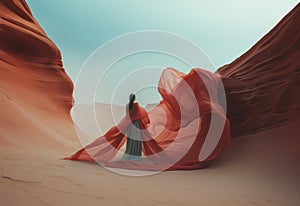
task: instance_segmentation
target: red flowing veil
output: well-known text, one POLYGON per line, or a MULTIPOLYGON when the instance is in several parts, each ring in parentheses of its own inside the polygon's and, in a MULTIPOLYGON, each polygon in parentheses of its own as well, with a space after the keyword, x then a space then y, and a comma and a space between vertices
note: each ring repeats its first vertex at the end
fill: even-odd
POLYGON ((223 108, 220 103, 218 97, 218 89, 221 83, 221 79, 219 75, 202 69, 194 68, 187 74, 182 73, 172 68, 167 68, 162 73, 159 81, 158 90, 162 98, 158 105, 148 113, 136 102, 128 114, 115 126, 110 129, 102 136, 98 138, 74 154, 63 159, 88 161, 97 162, 104 166, 130 169, 159 171, 164 170, 189 169, 195 169, 205 167, 219 156, 230 142, 230 125, 223 108), (142 161, 121 161, 119 156, 123 154, 120 149, 126 141, 126 134, 128 125, 135 120, 139 120, 142 137, 142 161))

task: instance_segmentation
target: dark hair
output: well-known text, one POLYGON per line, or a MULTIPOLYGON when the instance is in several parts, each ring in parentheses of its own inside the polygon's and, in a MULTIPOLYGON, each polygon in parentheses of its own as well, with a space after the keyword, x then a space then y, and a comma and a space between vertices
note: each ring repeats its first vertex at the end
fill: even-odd
POLYGON ((129 102, 130 100, 129 105, 129 110, 132 108, 135 100, 135 94, 130 94, 129 97, 129 102))

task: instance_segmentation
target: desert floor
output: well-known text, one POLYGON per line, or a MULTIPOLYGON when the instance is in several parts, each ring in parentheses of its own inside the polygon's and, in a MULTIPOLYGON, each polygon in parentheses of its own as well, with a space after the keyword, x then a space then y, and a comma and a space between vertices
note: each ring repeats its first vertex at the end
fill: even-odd
POLYGON ((116 174, 96 164, 82 162, 59 160, 65 153, 54 151, 32 149, 31 151, 9 148, 1 148, 0 153, 0 193, 1 205, 11 205, 15 206, 22 205, 86 205, 90 206, 97 205, 188 205, 259 205, 286 206, 293 205, 298 206, 300 202, 300 171, 299 148, 300 144, 299 135, 300 129, 298 125, 300 121, 295 121, 284 126, 272 129, 253 135, 245 136, 232 141, 231 145, 222 156, 210 167, 205 169, 189 171, 170 171, 143 177, 132 177, 116 174))

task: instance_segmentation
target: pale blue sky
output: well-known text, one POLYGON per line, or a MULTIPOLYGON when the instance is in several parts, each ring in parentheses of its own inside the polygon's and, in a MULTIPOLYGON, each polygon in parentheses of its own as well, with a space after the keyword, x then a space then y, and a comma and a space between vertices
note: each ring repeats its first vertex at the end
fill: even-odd
POLYGON ((216 68, 231 62, 246 51, 253 45, 289 12, 299 2, 295 0, 253 0, 249 1, 237 0, 209 0, 205 1, 201 0, 148 0, 113 0, 109 1, 105 0, 49 0, 45 1, 37 0, 27 0, 35 18, 36 18, 48 35, 56 44, 62 53, 64 66, 66 71, 74 81, 81 66, 88 56, 98 47, 102 44, 120 35, 130 32, 142 30, 161 30, 176 33, 190 40, 198 45, 209 56, 216 68))

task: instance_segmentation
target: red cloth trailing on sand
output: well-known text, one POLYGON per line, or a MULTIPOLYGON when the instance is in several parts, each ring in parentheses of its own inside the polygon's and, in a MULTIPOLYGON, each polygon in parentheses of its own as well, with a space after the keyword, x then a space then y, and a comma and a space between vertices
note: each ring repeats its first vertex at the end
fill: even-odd
POLYGON ((223 109, 220 105, 218 98, 218 88, 222 82, 219 75, 200 69, 193 69, 187 74, 182 73, 172 68, 166 68, 162 74, 159 81, 158 90, 162 97, 162 99, 158 105, 148 113, 136 102, 133 107, 120 122, 119 124, 113 127, 103 135, 71 156, 63 159, 89 161, 97 162, 110 167, 131 169, 160 171, 161 170, 194 169, 205 167, 219 156, 230 142, 230 126, 223 109), (142 136, 142 151, 143 153, 141 161, 120 161, 120 154, 123 154, 120 149, 126 141, 126 130, 130 123, 135 120, 139 120, 142 136))

